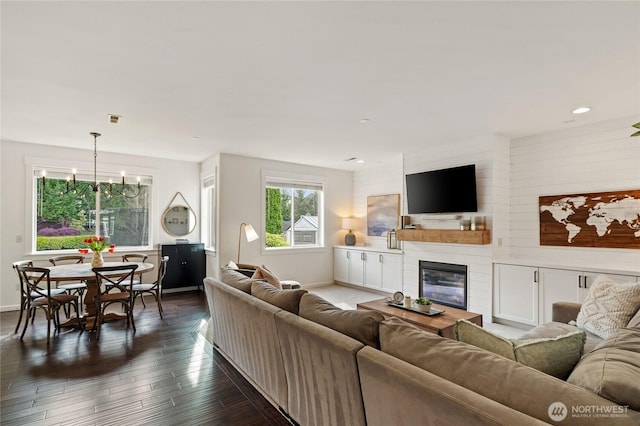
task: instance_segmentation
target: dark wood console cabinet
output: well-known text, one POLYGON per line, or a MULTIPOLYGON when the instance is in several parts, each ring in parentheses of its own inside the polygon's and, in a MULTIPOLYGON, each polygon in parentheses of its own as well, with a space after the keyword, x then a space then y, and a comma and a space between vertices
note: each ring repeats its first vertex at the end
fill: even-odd
POLYGON ((162 284, 163 290, 172 289, 176 289, 196 286, 199 290, 203 284, 203 280, 206 275, 206 264, 204 248, 204 244, 198 243, 196 244, 181 244, 161 245, 161 252, 162 256, 169 256, 166 274, 162 284))

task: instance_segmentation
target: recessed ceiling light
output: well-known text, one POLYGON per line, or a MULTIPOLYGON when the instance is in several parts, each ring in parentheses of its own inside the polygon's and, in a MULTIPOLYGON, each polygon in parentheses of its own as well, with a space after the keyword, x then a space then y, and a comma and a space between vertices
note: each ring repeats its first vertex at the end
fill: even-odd
POLYGON ((583 107, 579 107, 573 110, 572 113, 575 114, 582 114, 590 111, 591 109, 590 107, 584 106, 583 107))
POLYGON ((367 118, 363 118, 358 121, 362 124, 367 124, 371 123, 371 120, 367 118))
POLYGON ((361 164, 365 163, 365 160, 359 159, 355 161, 360 164, 361 164))

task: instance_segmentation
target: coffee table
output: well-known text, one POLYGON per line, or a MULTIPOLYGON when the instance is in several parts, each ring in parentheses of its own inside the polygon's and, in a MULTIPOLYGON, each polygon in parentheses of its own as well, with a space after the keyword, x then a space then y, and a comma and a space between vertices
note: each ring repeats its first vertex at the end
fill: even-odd
POLYGON ((382 314, 385 318, 396 317, 401 319, 417 327, 432 333, 448 338, 455 339, 455 332, 454 328, 456 320, 465 319, 482 327, 482 315, 467 311, 437 304, 431 306, 444 311, 443 313, 435 315, 427 315, 407 310, 392 306, 386 303, 385 299, 377 299, 371 301, 357 304, 357 310, 371 310, 382 314))

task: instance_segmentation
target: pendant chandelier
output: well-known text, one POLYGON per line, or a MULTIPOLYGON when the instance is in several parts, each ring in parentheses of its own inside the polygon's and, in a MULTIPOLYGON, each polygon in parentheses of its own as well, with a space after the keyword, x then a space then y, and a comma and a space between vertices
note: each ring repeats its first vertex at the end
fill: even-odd
MULTIPOLYGON (((97 176, 97 139, 102 134, 95 132, 89 133, 94 139, 93 164, 93 182, 88 185, 93 192, 101 192, 108 196, 117 195, 129 198, 135 198, 140 195, 141 183, 141 179, 139 175, 137 178, 137 183, 135 186, 126 184, 124 171, 121 172, 121 182, 115 185, 112 178, 107 182, 99 182, 97 176)), ((71 176, 67 176, 66 181, 66 189, 60 193, 63 195, 71 192, 83 195, 87 190, 87 186, 79 187, 77 184, 77 170, 73 167, 71 176)), ((42 169, 42 184, 44 189, 46 183, 46 171, 42 169)))

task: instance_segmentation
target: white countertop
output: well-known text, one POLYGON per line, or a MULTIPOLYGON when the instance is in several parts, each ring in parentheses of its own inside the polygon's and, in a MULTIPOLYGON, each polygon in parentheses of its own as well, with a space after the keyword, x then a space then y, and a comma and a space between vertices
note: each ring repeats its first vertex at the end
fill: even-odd
POLYGON ((355 250, 373 252, 387 253, 398 254, 403 254, 403 251, 400 249, 389 249, 385 247, 364 246, 358 245, 351 246, 343 245, 335 245, 334 248, 344 249, 351 250, 355 250))

